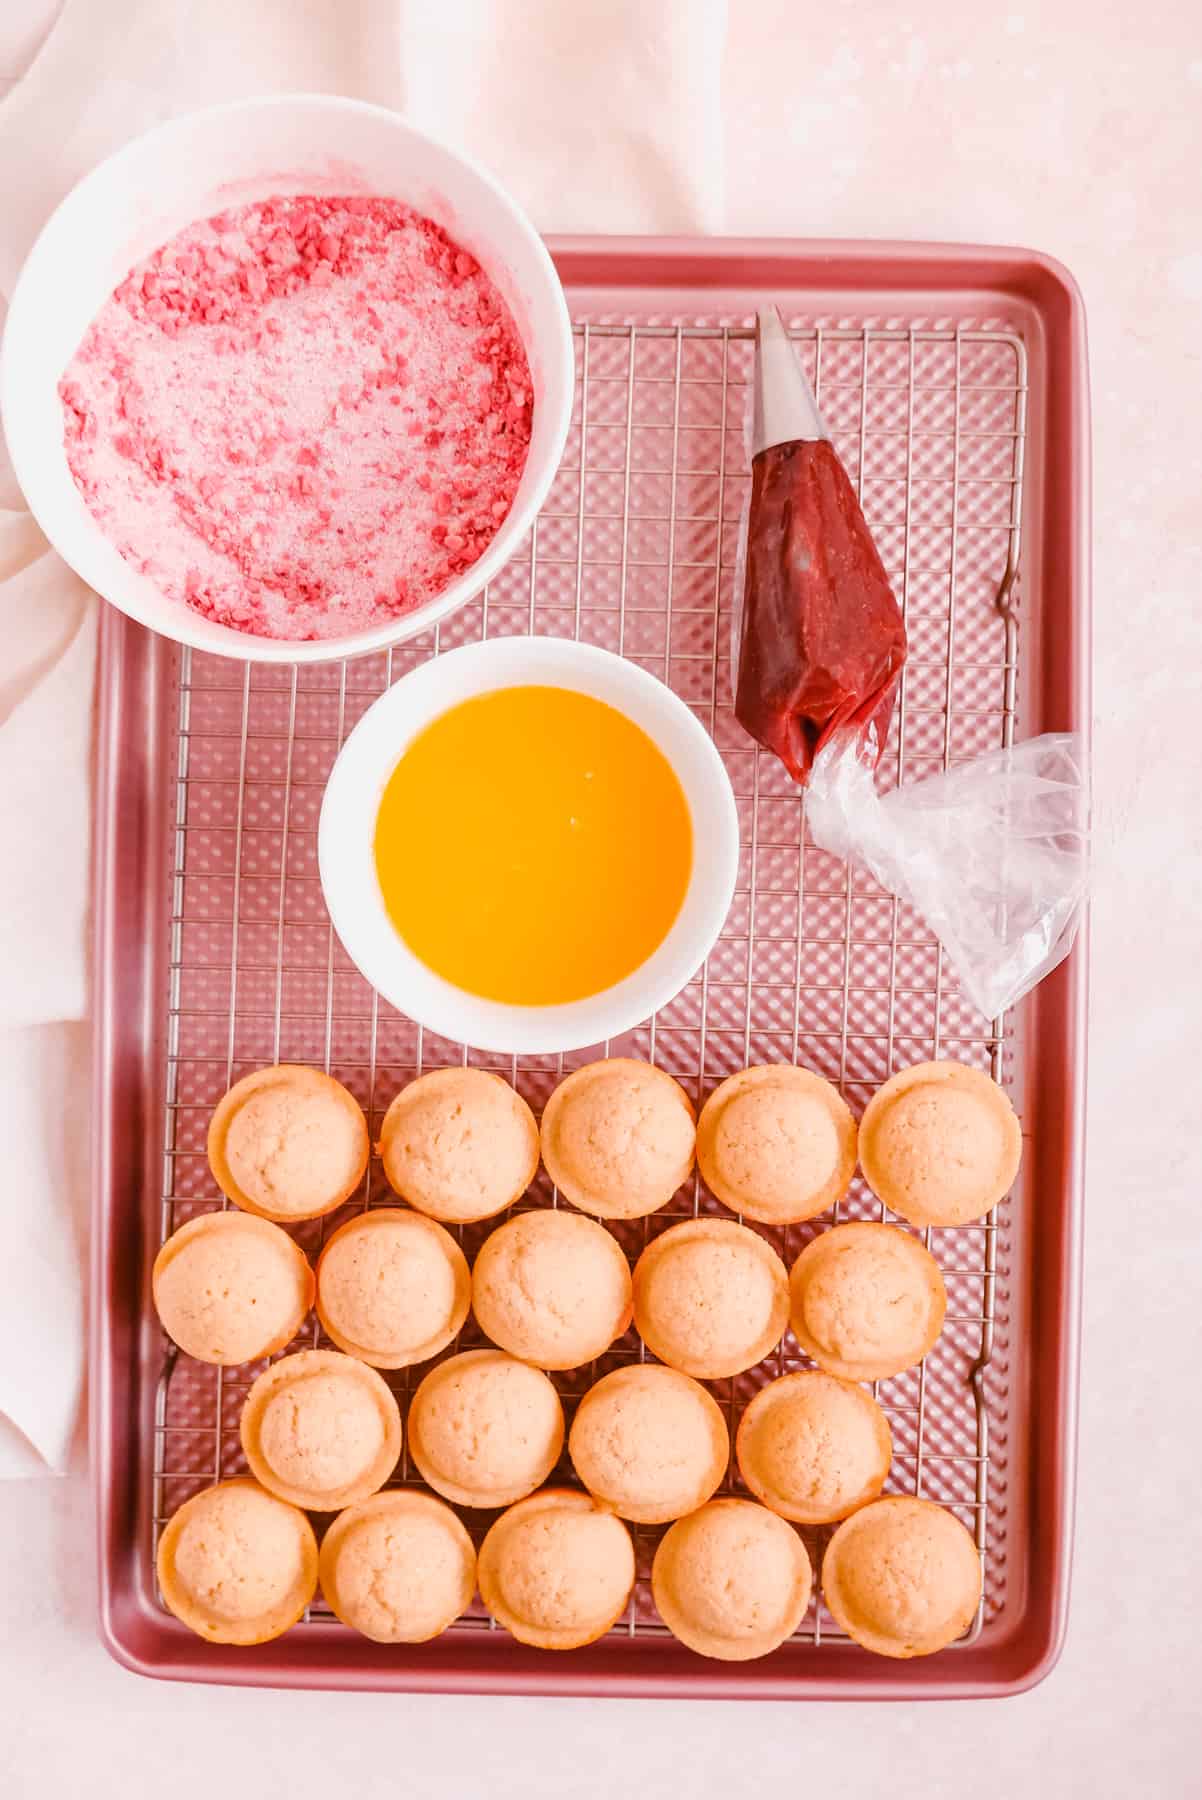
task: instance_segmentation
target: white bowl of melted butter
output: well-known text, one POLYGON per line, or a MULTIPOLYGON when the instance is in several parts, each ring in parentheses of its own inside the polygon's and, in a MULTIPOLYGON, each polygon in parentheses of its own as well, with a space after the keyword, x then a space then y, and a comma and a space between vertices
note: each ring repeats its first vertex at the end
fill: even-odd
POLYGON ((729 777, 709 733, 685 704, 656 677, 609 651, 563 639, 510 637, 444 653, 404 677, 371 706, 349 737, 328 780, 319 829, 319 864, 326 904, 347 954, 386 1001, 442 1037, 505 1055, 555 1053, 612 1043, 668 1004, 697 974, 722 929, 734 892, 739 852, 738 816, 729 777))

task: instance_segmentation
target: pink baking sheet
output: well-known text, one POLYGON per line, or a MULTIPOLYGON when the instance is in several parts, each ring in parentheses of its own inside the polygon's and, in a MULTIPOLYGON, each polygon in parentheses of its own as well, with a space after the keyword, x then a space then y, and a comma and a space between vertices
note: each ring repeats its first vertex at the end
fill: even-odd
MULTIPOLYGON (((1084 1080, 1085 944, 1005 1021, 976 1018, 921 922, 806 844, 798 798, 732 722, 726 665, 734 542, 744 469, 741 426, 754 306, 771 297, 788 319, 907 611, 912 655, 883 779, 910 778, 1018 735, 1088 727, 1089 463, 1085 332, 1080 296, 1066 271, 1029 251, 948 246, 761 241, 567 239, 552 243, 576 324, 579 390, 569 449, 536 535, 477 604, 393 656, 293 673, 182 653, 107 608, 102 625, 96 875, 94 1186, 90 1392, 103 1639, 116 1658, 138 1672, 181 1679, 293 1686, 729 1697, 951 1697, 1014 1692, 1042 1678, 1057 1658, 1067 1616, 1074 1482, 1084 1080), (652 1541, 639 1540, 640 1579, 627 1619, 595 1646, 558 1656, 521 1647, 477 1614, 429 1645, 381 1647, 350 1633, 319 1608, 284 1639, 249 1650, 205 1645, 167 1615, 153 1585, 153 1545, 162 1517, 217 1474, 237 1473, 237 1382, 167 1353, 149 1302, 149 1270, 163 1233, 217 1201, 203 1162, 203 1121, 228 1076, 281 1056, 333 1067, 377 1118, 401 1079, 463 1051, 431 1041, 364 992, 330 932, 313 877, 316 809, 328 764, 360 710, 417 659, 476 635, 566 630, 619 649, 670 681, 712 729, 731 772, 744 826, 744 866, 729 925, 699 982, 618 1048, 660 1060, 700 1094, 750 1060, 800 1060, 839 1080, 856 1110, 889 1070, 939 1052, 979 1064, 1006 1081, 1024 1122, 1024 1172, 1015 1193, 979 1231, 932 1244, 950 1274, 949 1328, 922 1373, 883 1387, 897 1448, 892 1488, 942 1499, 977 1532, 986 1571, 983 1610, 966 1640, 937 1657, 902 1664, 872 1657, 841 1638, 817 1598, 799 1634, 766 1659, 738 1665, 698 1659, 658 1626, 645 1581, 652 1541)), ((776 1359, 720 1396, 734 1417, 757 1382, 803 1361, 789 1339, 776 1359)), ((508 1068, 537 1107, 560 1072, 554 1059, 508 1068)), ((871 1196, 857 1183, 843 1215, 873 1217, 871 1196)), ((779 1245, 795 1257, 807 1227, 779 1245)))

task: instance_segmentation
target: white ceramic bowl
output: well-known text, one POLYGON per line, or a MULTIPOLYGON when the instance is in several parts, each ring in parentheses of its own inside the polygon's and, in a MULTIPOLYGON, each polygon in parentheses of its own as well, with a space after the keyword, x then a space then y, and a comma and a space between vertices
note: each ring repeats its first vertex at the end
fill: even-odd
POLYGON ((495 1052, 541 1054, 597 1045, 634 1027, 676 995, 699 969, 722 928, 734 891, 739 855, 739 821, 729 777, 711 738, 686 705, 667 686, 635 664, 600 648, 556 638, 501 638, 450 650, 407 674, 375 702, 351 732, 333 768, 323 800, 318 843, 320 875, 330 916, 346 951, 369 982, 395 1007, 442 1036, 495 1052), (373 841, 378 810, 386 783, 407 745, 428 724, 457 703, 483 692, 520 684, 541 684, 577 690, 607 702, 638 724, 668 758, 684 789, 693 825, 694 866, 681 911, 660 947, 631 976, 591 997, 563 1005, 522 1007, 486 1000, 447 983, 412 954, 387 916, 374 862, 373 841))
POLYGON ((82 179, 53 214, 27 258, 9 305, 0 372, 0 406, 12 461, 27 502, 52 545, 92 587, 136 620, 197 649, 263 662, 315 662, 375 651, 421 632, 477 594, 512 554, 538 514, 559 463, 571 413, 575 369, 570 322, 558 277, 541 240, 520 210, 482 169, 409 126, 388 109, 333 96, 299 95, 236 103, 174 119, 134 140, 82 179), (58 382, 92 319, 133 265, 187 224, 230 206, 288 193, 344 194, 359 191, 396 198, 432 217, 475 255, 501 289, 521 333, 532 371, 535 401, 529 458, 510 513, 478 563, 425 606, 371 630, 309 644, 260 638, 222 626, 163 596, 152 581, 126 563, 94 522, 72 480, 65 455, 58 382))

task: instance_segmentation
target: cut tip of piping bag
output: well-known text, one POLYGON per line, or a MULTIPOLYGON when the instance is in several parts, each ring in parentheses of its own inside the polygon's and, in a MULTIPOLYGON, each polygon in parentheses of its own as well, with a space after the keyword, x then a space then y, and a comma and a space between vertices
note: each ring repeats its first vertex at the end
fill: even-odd
POLYGON ((760 308, 757 314, 755 366, 753 384, 752 458, 774 445, 802 441, 815 441, 830 438, 814 395, 775 305, 760 308))

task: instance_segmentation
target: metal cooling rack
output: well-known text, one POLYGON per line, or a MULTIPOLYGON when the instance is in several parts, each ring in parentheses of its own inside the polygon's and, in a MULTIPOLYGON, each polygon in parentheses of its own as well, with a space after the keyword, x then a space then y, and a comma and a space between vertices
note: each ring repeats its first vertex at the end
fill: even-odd
MULTIPOLYGON (((374 1135, 398 1086, 426 1068, 467 1060, 505 1073, 538 1111, 563 1071, 607 1052, 654 1058, 701 1100, 723 1076, 754 1061, 799 1061, 838 1082, 856 1112, 894 1069, 946 1053, 1007 1080, 1015 1043, 1006 1019, 984 1020, 963 997, 934 937, 906 906, 807 841, 799 795, 774 760, 755 751, 732 717, 727 657, 735 540, 746 481, 743 429, 752 335, 744 325, 690 320, 577 323, 577 410, 563 465, 533 533, 481 599, 426 636, 387 654, 322 668, 243 666, 183 651, 178 672, 178 756, 170 846, 169 984, 164 1071, 162 1235, 221 1203, 206 1165, 204 1132, 220 1094, 248 1070, 279 1059, 311 1063, 337 1074, 363 1102, 374 1135), (323 785, 347 731, 391 682, 441 647, 512 632, 570 634, 624 653, 670 683, 711 729, 732 777, 744 831, 740 876, 730 919, 705 968, 675 1001, 622 1040, 568 1057, 493 1059, 431 1035, 379 1000, 342 953, 321 901, 315 836, 323 785)), ((916 777, 1013 739, 1019 702, 1016 600, 1027 388, 1023 341, 1000 327, 795 320, 792 330, 905 610, 911 650, 881 771, 884 784, 916 777)), ((920 1493, 952 1507, 975 1534, 986 1582, 970 1643, 1005 1601, 1007 1202, 979 1226, 923 1233, 944 1270, 950 1299, 944 1334, 921 1368, 874 1386, 895 1433, 890 1492, 920 1493)), ((152 1506, 154 1538, 176 1507, 206 1484, 243 1471, 237 1416, 258 1364, 233 1373, 198 1364, 167 1346, 157 1394, 152 1506)), ((735 1426, 742 1406, 765 1380, 807 1363, 790 1336, 765 1364, 732 1382, 710 1384, 735 1426)), ((683 1216, 720 1209, 698 1180, 658 1216, 613 1227, 632 1259, 651 1235, 683 1216)), ((835 1217, 886 1217, 858 1177, 846 1201, 821 1220, 768 1235, 789 1261, 835 1217)), ((640 1574, 621 1633, 660 1632, 647 1579, 657 1532, 635 1529, 640 1574)), ((343 1212, 294 1232, 309 1254, 354 1208, 392 1199, 374 1157, 360 1197, 343 1212)), ((594 1366, 558 1380, 567 1409, 606 1369, 646 1354, 633 1332, 594 1366)), ((813 1643, 841 1637, 817 1598, 797 1635, 813 1643)), ((557 1202, 543 1172, 523 1205, 557 1202)), ((496 1221, 460 1232, 470 1256, 496 1221)), ((413 1372, 390 1376, 404 1410, 413 1372)), ((816 1570, 825 1533, 805 1533, 816 1570)), ((488 1628, 481 1612, 452 1629, 488 1628)), ((413 1481, 406 1454, 395 1479, 413 1481)), ((736 1470, 721 1491, 741 1492, 736 1470)))

